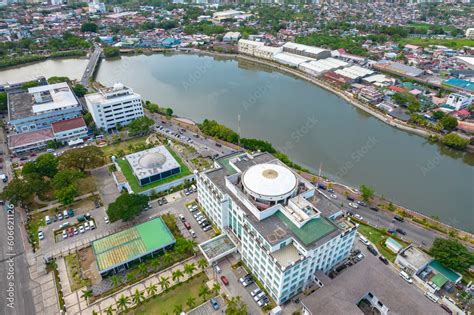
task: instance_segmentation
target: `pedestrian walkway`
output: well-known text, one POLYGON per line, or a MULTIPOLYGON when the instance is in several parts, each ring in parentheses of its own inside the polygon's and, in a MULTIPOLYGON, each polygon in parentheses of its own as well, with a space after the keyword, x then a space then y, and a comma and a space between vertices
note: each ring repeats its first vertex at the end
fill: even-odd
POLYGON ((171 286, 177 285, 178 281, 172 281, 172 272, 178 269, 183 270, 185 264, 194 264, 197 268, 190 277, 187 273, 179 282, 185 281, 191 277, 201 272, 201 271, 197 266, 197 257, 193 257, 189 259, 178 263, 167 269, 156 274, 154 274, 136 283, 128 286, 116 292, 109 296, 96 301, 88 305, 84 298, 81 297, 81 292, 77 291, 64 296, 65 303, 68 314, 92 314, 94 311, 98 313, 104 313, 107 308, 111 306, 115 309, 117 308, 116 304, 118 299, 123 295, 130 298, 130 303, 129 307, 133 307, 133 303, 131 298, 134 292, 137 290, 144 292, 145 299, 149 297, 149 296, 145 289, 152 285, 156 285, 157 289, 156 294, 160 294, 163 290, 160 284, 160 277, 168 277, 171 286))

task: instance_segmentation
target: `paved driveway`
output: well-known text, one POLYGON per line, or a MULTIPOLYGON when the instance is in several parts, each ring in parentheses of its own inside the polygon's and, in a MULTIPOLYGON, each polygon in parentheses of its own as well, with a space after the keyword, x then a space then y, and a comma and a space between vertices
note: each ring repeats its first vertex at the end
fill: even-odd
POLYGON ((108 170, 108 166, 104 166, 96 169, 91 172, 96 179, 98 190, 105 207, 107 207, 110 203, 114 202, 119 195, 120 194, 118 190, 114 180, 112 176, 108 170))
POLYGON ((220 306, 221 307, 217 310, 214 309, 211 304, 210 301, 208 301, 204 303, 192 310, 187 313, 190 315, 209 315, 213 314, 218 315, 216 314, 221 314, 225 311, 226 307, 225 303, 222 297, 220 296, 216 297, 216 299, 217 299, 220 306))

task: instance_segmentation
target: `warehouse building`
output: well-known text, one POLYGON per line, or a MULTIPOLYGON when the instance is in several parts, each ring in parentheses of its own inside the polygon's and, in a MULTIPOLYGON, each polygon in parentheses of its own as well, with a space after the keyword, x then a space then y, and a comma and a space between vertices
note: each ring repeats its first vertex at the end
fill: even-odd
POLYGON ((315 76, 319 76, 325 73, 325 72, 335 70, 344 67, 349 64, 341 60, 330 57, 330 58, 323 59, 300 64, 299 68, 303 71, 311 75, 315 76))
POLYGON ((273 60, 279 63, 292 67, 297 68, 300 64, 312 61, 316 60, 315 59, 308 57, 285 52, 280 52, 282 53, 278 53, 273 56, 273 60))
POLYGON ((152 256, 174 245, 176 241, 172 234, 162 219, 159 217, 114 234, 99 239, 92 242, 92 248, 100 274, 104 276, 111 273, 115 273, 128 268, 130 263, 139 260, 139 261, 148 256, 152 256))
POLYGON ((307 57, 312 58, 317 60, 320 59, 327 58, 331 57, 331 53, 329 50, 317 47, 299 44, 291 42, 287 42, 282 46, 284 52, 307 57))
POLYGON ((336 70, 335 73, 336 73, 349 78, 354 81, 358 80, 374 73, 372 70, 355 65, 349 67, 341 69, 336 70))

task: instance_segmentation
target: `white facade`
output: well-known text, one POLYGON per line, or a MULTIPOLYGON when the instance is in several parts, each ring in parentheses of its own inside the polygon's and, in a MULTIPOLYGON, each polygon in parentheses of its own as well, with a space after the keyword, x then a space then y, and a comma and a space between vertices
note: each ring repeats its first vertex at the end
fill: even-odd
POLYGON ((448 97, 447 102, 446 100, 446 105, 453 107, 455 110, 459 110, 463 108, 465 108, 471 105, 473 99, 472 96, 469 96, 457 93, 451 93, 448 97))
POLYGON ((474 39, 474 28, 469 28, 467 29, 465 34, 466 38, 470 39, 474 39))
POLYGON ((282 52, 282 48, 281 47, 263 46, 257 46, 254 52, 254 56, 260 58, 270 60, 272 60, 273 56, 278 53, 282 52))
POLYGON ((253 41, 244 39, 240 39, 238 43, 238 49, 239 53, 241 53, 251 55, 253 56, 257 47, 264 46, 264 43, 260 42, 253 41))
POLYGON ((101 90, 97 93, 84 95, 88 109, 92 116, 97 127, 98 128, 102 128, 106 130, 117 127, 118 124, 122 126, 126 125, 137 118, 143 117, 144 115, 141 96, 133 91, 131 88, 126 87, 120 83, 116 83, 112 88, 108 88, 101 90))
POLYGON ((303 290, 314 281, 316 271, 328 272, 348 256, 352 247, 357 228, 340 215, 340 211, 327 216, 326 207, 332 206, 332 201, 318 192, 313 185, 289 169, 271 155, 263 153, 252 156, 240 157, 229 163, 237 172, 229 175, 228 170, 221 168, 202 173, 197 176, 198 200, 209 218, 236 243, 245 264, 261 282, 278 304, 282 304, 303 290))
POLYGON ((228 32, 224 35, 223 40, 225 42, 235 42, 239 40, 241 36, 240 32, 228 32))

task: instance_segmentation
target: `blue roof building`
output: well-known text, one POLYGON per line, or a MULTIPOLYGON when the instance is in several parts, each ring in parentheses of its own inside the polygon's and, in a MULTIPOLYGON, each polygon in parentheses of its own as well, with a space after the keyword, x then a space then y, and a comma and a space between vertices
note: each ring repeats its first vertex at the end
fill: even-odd
POLYGON ((443 82, 445 83, 443 84, 447 85, 461 89, 469 91, 474 92, 474 82, 469 81, 461 79, 455 78, 451 78, 443 82))

